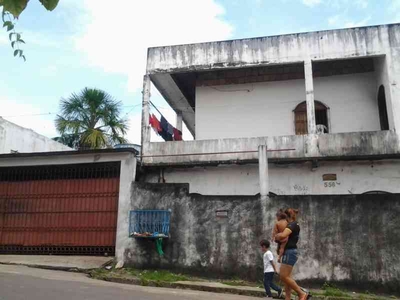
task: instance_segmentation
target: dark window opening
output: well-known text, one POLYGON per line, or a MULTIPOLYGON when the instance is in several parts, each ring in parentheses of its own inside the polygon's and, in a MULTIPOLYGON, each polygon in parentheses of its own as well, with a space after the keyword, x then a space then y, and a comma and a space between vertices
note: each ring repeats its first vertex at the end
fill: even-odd
POLYGON ((389 130, 389 125, 388 121, 387 108, 386 103, 385 90, 383 85, 381 85, 378 92, 378 105, 380 122, 381 130, 389 130))
MULTIPOLYGON (((294 111, 295 115, 295 135, 303 135, 308 134, 307 113, 307 106, 306 102, 302 102, 296 107, 294 111)), ((322 133, 328 133, 329 131, 327 107, 319 101, 315 101, 314 106, 315 104, 315 114, 317 129, 317 131, 319 127, 322 133)))
POLYGON ((390 194, 392 193, 385 191, 381 191, 378 190, 374 191, 369 191, 362 193, 365 194, 390 194))

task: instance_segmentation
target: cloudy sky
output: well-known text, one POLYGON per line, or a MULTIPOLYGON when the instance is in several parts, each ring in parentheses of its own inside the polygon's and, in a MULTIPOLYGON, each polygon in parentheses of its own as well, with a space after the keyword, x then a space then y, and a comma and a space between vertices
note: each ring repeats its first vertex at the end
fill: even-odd
MULTIPOLYGON (((141 95, 142 76, 145 72, 146 47, 260 36, 400 22, 400 0, 148 0, 144 1, 134 0, 62 0, 54 12, 48 12, 35 0, 31 0, 27 8, 21 15, 16 31, 21 31, 26 42, 24 49, 28 61, 14 58, 6 30, 0 31, 0 116, 10 121, 49 137, 58 135, 53 124, 59 105, 59 99, 88 86, 103 89, 122 102, 124 107, 123 115, 130 119, 129 141, 135 143, 140 143, 141 95)), ((152 98, 170 122, 174 124, 174 114, 153 88, 152 98)))

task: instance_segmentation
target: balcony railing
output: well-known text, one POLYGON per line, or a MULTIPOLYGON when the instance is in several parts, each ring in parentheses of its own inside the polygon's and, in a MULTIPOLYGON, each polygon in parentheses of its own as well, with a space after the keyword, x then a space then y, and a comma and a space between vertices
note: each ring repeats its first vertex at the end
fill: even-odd
POLYGON ((147 165, 191 165, 212 164, 236 162, 256 162, 258 158, 258 146, 266 144, 270 152, 268 157, 270 161, 289 161, 323 159, 366 159, 378 157, 387 157, 400 155, 400 137, 395 131, 377 131, 375 132, 365 132, 311 135, 302 135, 228 139, 202 140, 175 142, 146 143, 143 147, 142 164, 147 165))

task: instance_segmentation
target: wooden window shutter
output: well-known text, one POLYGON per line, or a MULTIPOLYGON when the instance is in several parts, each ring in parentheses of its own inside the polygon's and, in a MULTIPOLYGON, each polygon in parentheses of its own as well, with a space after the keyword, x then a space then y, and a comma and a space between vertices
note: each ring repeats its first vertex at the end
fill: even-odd
POLYGON ((307 112, 300 111, 296 111, 298 112, 295 112, 295 134, 298 135, 304 135, 308 133, 307 114, 307 112))

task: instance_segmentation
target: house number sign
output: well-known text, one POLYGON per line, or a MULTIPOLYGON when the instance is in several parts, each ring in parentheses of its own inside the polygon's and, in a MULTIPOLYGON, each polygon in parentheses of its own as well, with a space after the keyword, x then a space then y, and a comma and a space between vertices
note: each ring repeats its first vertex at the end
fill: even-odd
POLYGON ((216 213, 216 217, 221 218, 228 218, 228 210, 217 210, 216 213))

